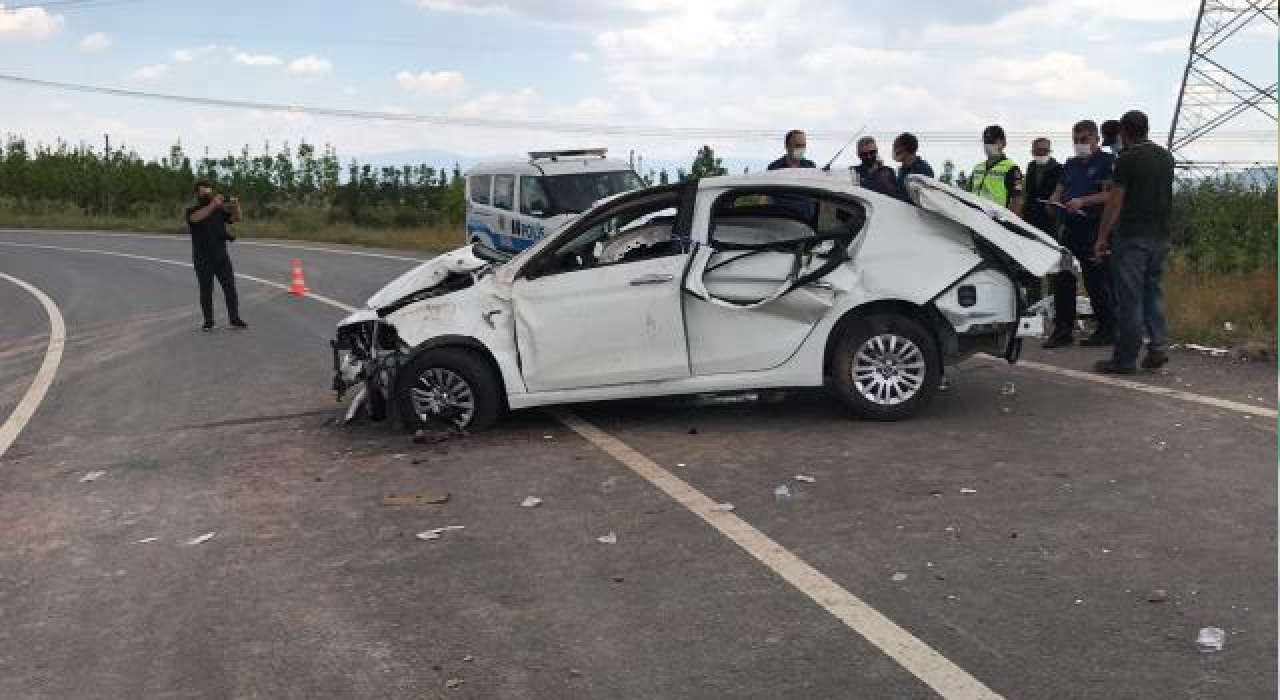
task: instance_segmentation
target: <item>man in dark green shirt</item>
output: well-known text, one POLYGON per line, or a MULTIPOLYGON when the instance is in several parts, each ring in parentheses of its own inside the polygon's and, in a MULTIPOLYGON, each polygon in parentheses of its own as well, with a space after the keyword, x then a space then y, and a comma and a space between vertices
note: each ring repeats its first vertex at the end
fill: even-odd
POLYGON ((1111 191, 1105 207, 1095 252, 1099 258, 1109 255, 1116 302, 1116 340, 1112 358, 1098 362, 1094 367, 1101 373, 1136 374, 1145 329, 1148 340, 1147 353, 1140 366, 1145 369, 1158 369, 1168 363, 1166 326, 1161 285, 1165 262, 1169 251, 1174 161, 1170 152, 1148 140, 1148 120, 1145 114, 1135 110, 1126 113, 1120 120, 1119 156, 1115 164, 1111 191))

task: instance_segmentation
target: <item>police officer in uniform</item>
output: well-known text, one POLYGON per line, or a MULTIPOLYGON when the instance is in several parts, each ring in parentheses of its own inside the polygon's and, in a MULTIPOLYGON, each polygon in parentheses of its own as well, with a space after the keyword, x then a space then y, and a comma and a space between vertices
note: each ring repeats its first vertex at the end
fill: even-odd
POLYGON ((990 125, 982 133, 983 145, 987 158, 973 167, 969 180, 969 191, 981 198, 989 200, 1007 208, 1021 217, 1024 198, 1024 177, 1017 165, 1004 154, 1007 142, 1004 130, 998 125, 990 125))

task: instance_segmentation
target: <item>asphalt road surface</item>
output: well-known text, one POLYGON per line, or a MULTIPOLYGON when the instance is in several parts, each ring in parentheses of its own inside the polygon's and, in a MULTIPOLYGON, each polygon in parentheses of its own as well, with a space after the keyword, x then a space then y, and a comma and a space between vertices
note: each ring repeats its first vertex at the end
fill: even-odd
MULTIPOLYGON (((0 231, 0 271, 44 291, 66 319, 65 353, 40 408, 0 460, 0 699, 144 698, 1047 698, 1272 698, 1276 696, 1276 368, 1176 353, 1170 372, 1135 378, 1140 387, 1102 384, 1051 367, 1085 369, 1097 350, 1028 353, 1039 369, 976 359, 952 372, 952 385, 919 419, 891 425, 849 421, 819 393, 797 392, 781 402, 704 406, 678 399, 575 406, 565 421, 543 411, 518 412, 490 433, 421 446, 383 425, 336 425, 327 342, 341 310, 245 278, 238 282, 249 330, 200 334, 188 242, 180 238, 0 231), (733 514, 707 514, 667 489, 670 484, 734 507, 733 514), (385 494, 450 493, 442 505, 385 506, 385 494), (1207 625, 1227 631, 1222 652, 1199 653, 1193 639, 1207 625), (922 647, 957 670, 901 662, 922 647), (423 542, 414 533, 450 525, 466 527, 423 542), (874 618, 892 621, 887 636, 864 636, 874 618), (589 441, 569 426, 580 418, 596 435, 589 441), (1146 385, 1186 392, 1172 397, 1139 390, 1146 385), (773 489, 784 482, 794 495, 779 503, 773 489)), ((290 259, 302 258, 312 291, 353 306, 412 263, 413 254, 235 244, 237 272, 287 285, 290 259)), ((0 422, 28 392, 49 344, 50 322, 33 294, 0 278, 0 422)))

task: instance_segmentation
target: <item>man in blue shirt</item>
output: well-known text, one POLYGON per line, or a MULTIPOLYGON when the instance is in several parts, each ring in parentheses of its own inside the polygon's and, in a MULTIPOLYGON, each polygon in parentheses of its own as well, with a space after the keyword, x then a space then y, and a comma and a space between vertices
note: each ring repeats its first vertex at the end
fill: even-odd
POLYGON ((893 141, 893 159, 901 164, 898 170, 896 181, 898 195, 902 200, 910 202, 906 187, 906 180, 909 175, 916 174, 923 175, 931 178, 935 177, 934 171, 928 162, 918 156, 918 139, 913 133, 902 133, 893 141))
MULTIPOLYGON (((1107 263, 1094 254, 1102 213, 1111 179, 1115 156, 1099 148, 1099 132, 1097 124, 1091 120, 1082 120, 1073 127, 1074 156, 1064 164, 1060 182, 1050 200, 1063 205, 1059 211, 1064 221, 1063 242, 1080 264, 1084 286, 1088 293, 1098 329, 1081 345, 1099 347, 1113 345, 1115 336, 1115 300, 1107 263)), ((1052 348, 1069 345, 1074 342, 1073 331, 1076 320, 1076 302, 1077 280, 1071 269, 1056 274, 1054 285, 1055 328, 1043 347, 1052 348)))

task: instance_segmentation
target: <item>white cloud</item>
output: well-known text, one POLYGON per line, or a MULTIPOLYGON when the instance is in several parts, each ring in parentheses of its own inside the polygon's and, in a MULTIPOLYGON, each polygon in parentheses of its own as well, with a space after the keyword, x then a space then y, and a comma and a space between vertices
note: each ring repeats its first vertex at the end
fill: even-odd
POLYGON ((1082 27, 1091 29, 1119 22, 1128 24, 1148 22, 1193 21, 1199 3, 1191 0, 1053 0, 1011 11, 986 22, 963 24, 931 22, 925 26, 921 33, 922 38, 928 43, 951 43, 979 45, 1025 43, 1043 39, 1047 31, 1063 29, 1079 32, 1082 27))
POLYGON ((440 71, 436 72, 424 71, 416 74, 406 70, 398 72, 395 76, 396 81, 403 89, 434 97, 459 95, 465 88, 466 82, 462 74, 455 71, 440 71))
POLYGON ((171 51, 170 56, 173 61, 179 63, 191 63, 209 56, 219 51, 219 46, 215 44, 207 44, 202 46, 193 48, 184 48, 171 51))
POLYGON ((534 118, 540 101, 537 91, 530 87, 525 87, 511 93, 490 92, 461 104, 452 111, 459 116, 525 120, 534 118))
POLYGON ((169 68, 168 64, 154 64, 141 67, 134 71, 131 75, 134 79, 145 81, 155 81, 162 77, 168 72, 169 68))
POLYGON ((413 0, 413 4, 419 7, 436 12, 457 12, 469 14, 495 14, 500 13, 509 14, 513 12, 509 3, 495 0, 413 0))
POLYGON ((1179 36, 1149 41, 1143 44, 1139 47, 1141 51, 1154 54, 1177 52, 1187 52, 1190 44, 1190 38, 1186 36, 1179 36))
POLYGON ((920 64, 924 61, 924 55, 920 52, 867 48, 849 44, 839 44, 811 51, 800 56, 796 64, 803 69, 819 73, 831 73, 920 64))
POLYGON ((316 76, 326 75, 332 71, 332 63, 327 59, 311 54, 291 61, 288 65, 288 71, 293 74, 316 76))
POLYGON ((1034 60, 1022 60, 999 57, 987 57, 979 59, 972 64, 971 76, 1000 76, 996 81, 983 81, 987 94, 1014 97, 1027 94, 1050 98, 1082 98, 1099 94, 1123 92, 1129 87, 1124 81, 1112 77, 1103 71, 1089 66, 1083 57, 1056 51, 1034 60))
POLYGON ((0 3, 0 40, 8 37, 23 39, 43 39, 61 30, 65 23, 64 16, 51 14, 41 7, 22 7, 10 10, 0 3))
POLYGON ((103 51, 111 47, 113 43, 110 37, 106 33, 100 32, 95 32, 84 37, 78 42, 77 46, 80 51, 88 53, 103 51))
POLYGON ((571 61, 575 63, 587 63, 591 60, 592 56, 590 53, 584 52, 573 52, 570 56, 571 61))
POLYGON ((260 54, 251 54, 241 51, 233 53, 233 60, 239 64, 249 66, 277 66, 283 63, 282 59, 274 55, 260 54))

